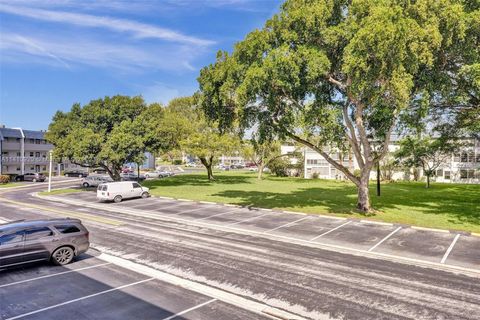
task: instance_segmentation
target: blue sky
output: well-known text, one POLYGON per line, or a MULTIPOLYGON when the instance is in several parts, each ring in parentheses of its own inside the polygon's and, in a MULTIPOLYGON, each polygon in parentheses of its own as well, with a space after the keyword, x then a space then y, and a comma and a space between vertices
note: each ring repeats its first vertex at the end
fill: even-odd
POLYGON ((0 0, 0 123, 10 127, 21 127, 31 129, 46 129, 56 110, 68 110, 75 101, 83 104, 93 99, 113 94, 142 95, 146 101, 167 103, 172 97, 192 94, 198 86, 196 81, 200 68, 214 61, 217 50, 231 50, 235 42, 242 40, 247 33, 256 28, 261 28, 266 20, 278 11, 281 0, 140 0, 136 1, 118 0, 75 1, 71 0, 0 0))

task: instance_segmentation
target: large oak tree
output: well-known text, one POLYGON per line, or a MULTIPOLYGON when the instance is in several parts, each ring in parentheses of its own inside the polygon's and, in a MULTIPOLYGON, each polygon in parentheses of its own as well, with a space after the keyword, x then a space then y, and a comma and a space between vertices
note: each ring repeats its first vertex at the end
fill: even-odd
POLYGON ((469 99, 461 80, 478 68, 479 61, 480 14, 478 1, 428 0, 408 1, 402 0, 358 1, 326 0, 288 0, 281 7, 280 12, 267 21, 263 28, 252 32, 236 45, 232 54, 219 52, 216 62, 202 69, 199 79, 205 113, 225 127, 238 122, 245 128, 252 128, 267 135, 272 132, 300 143, 316 151, 358 187, 357 209, 366 212, 371 210, 368 188, 371 169, 387 153, 391 135, 403 113, 408 113, 418 100, 425 101, 429 107, 444 103, 471 106, 473 99, 469 99), (340 161, 335 160, 332 154, 339 151, 346 152, 353 151, 360 170, 360 175, 356 175, 340 161))

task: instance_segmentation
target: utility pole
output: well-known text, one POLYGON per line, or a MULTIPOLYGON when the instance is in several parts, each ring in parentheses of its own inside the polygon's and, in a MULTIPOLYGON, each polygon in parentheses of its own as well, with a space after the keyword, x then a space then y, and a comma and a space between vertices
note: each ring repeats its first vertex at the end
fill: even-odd
POLYGON ((49 169, 48 186, 48 192, 51 192, 51 187, 52 173, 53 157, 53 153, 51 149, 49 152, 49 169))

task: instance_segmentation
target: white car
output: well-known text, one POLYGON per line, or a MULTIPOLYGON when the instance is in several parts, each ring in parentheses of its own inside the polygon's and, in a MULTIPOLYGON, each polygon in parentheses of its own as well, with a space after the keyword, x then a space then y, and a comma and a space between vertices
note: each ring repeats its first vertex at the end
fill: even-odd
POLYGON ((147 172, 145 175, 146 178, 159 178, 168 177, 174 175, 174 173, 169 171, 167 171, 155 170, 157 171, 147 172))
POLYGON ((128 181, 118 182, 104 183, 99 185, 97 189, 97 199, 101 201, 113 201, 117 203, 122 201, 124 199, 140 197, 142 198, 146 198, 150 196, 149 192, 149 188, 142 186, 136 182, 128 181))

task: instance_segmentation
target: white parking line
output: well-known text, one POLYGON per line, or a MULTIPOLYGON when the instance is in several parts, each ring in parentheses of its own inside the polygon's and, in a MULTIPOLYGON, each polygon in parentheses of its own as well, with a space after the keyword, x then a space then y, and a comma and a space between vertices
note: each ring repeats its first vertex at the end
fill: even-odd
POLYGON ((0 288, 2 288, 10 286, 28 282, 46 278, 54 277, 55 276, 62 275, 75 272, 80 271, 91 269, 111 264, 109 263, 104 263, 96 265, 85 267, 67 271, 47 275, 19 281, 14 282, 6 284, 0 285, 0 288))
POLYGON ((184 314, 194 310, 202 307, 215 301, 217 301, 217 299, 212 299, 210 300, 205 302, 201 304, 197 305, 193 307, 182 311, 173 315, 163 319, 164 320, 170 320, 178 316, 180 316, 184 314))
POLYGON ((460 234, 457 234, 453 240, 449 247, 445 253, 440 263, 443 264, 445 263, 449 255, 456 243, 460 236, 460 234))
POLYGON ((401 229, 403 228, 401 227, 399 227, 393 231, 385 237, 380 241, 370 248, 368 251, 372 251, 381 244, 385 241, 390 237, 401 229))
POLYGON ((352 222, 353 221, 347 221, 347 222, 332 229, 313 238, 308 241, 313 241, 319 238, 336 230, 352 222))
POLYGON ((237 224, 249 221, 259 218, 266 215, 268 215, 271 213, 263 213, 265 214, 261 214, 261 215, 249 218, 243 220, 228 224, 226 226, 236 225, 237 224))
POLYGON ((66 305, 83 300, 87 299, 104 294, 114 291, 119 290, 139 284, 147 282, 156 279, 154 278, 149 278, 143 280, 128 284, 113 288, 89 295, 61 303, 47 307, 19 315, 6 319, 4 320, 13 320, 23 318, 27 316, 39 313, 45 311, 49 310, 66 305))
POLYGON ((306 219, 310 217, 308 216, 301 218, 289 223, 287 223, 285 224, 272 229, 264 231, 264 233, 266 233, 277 230, 281 228, 283 228, 289 226, 306 219))
POLYGON ((230 210, 220 213, 216 214, 201 218, 195 220, 195 221, 208 219, 214 217, 230 213, 237 211, 239 210, 237 209, 233 209, 235 210, 230 210))

